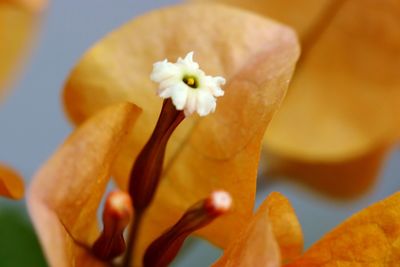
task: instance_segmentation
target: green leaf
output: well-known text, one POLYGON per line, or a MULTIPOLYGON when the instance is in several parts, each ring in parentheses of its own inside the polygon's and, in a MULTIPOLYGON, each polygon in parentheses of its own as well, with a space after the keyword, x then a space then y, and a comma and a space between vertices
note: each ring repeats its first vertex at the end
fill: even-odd
POLYGON ((46 267, 47 265, 45 260, 35 233, 26 213, 26 210, 20 205, 13 205, 5 203, 1 200, 0 211, 0 267, 7 267, 25 266, 34 267, 46 267))

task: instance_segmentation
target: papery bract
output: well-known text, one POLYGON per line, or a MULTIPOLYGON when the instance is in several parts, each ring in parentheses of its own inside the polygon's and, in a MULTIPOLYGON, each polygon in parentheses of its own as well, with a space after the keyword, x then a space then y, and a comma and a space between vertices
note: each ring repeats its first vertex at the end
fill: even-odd
POLYGON ((130 100, 144 110, 114 166, 114 173, 120 187, 125 188, 134 159, 150 135, 160 110, 162 101, 155 95, 155 85, 149 78, 153 63, 164 59, 173 60, 193 50, 201 67, 210 76, 220 75, 227 79, 224 97, 218 100, 218 107, 215 113, 203 119, 192 117, 184 121, 174 133, 168 145, 164 168, 164 174, 153 205, 148 211, 142 225, 139 248, 139 254, 167 227, 174 224, 188 206, 217 188, 222 188, 231 194, 236 205, 230 214, 200 232, 216 244, 224 245, 232 238, 232 234, 244 223, 251 214, 254 200, 256 176, 261 140, 266 127, 284 95, 299 53, 296 37, 291 30, 274 22, 237 9, 216 5, 189 4, 160 10, 142 16, 112 33, 88 51, 72 72, 64 91, 64 99, 67 112, 74 123, 78 124, 101 108, 117 101, 130 100))
POLYGON ((59 267, 80 266, 106 266, 106 264, 93 257, 89 249, 99 235, 96 213, 110 177, 110 167, 120 149, 124 139, 132 126, 140 110, 132 104, 122 103, 108 108, 90 119, 77 129, 35 175, 29 191, 28 205, 31 216, 50 265, 59 267))
POLYGON ((276 267, 280 267, 280 251, 272 230, 272 227, 268 217, 268 208, 264 206, 259 209, 244 228, 235 238, 233 243, 229 244, 225 250, 223 255, 217 262, 212 265, 215 267, 238 267, 255 266, 276 267))
POLYGON ((238 231, 235 237, 225 250, 223 256, 212 266, 264 266, 268 267, 281 266, 281 263, 287 262, 301 255, 303 244, 303 237, 300 225, 293 208, 288 200, 281 193, 273 192, 266 198, 257 211, 242 229, 238 231))
MULTIPOLYGON (((273 18, 288 25, 290 25, 299 33, 300 37, 306 35, 316 20, 318 20, 320 14, 328 4, 336 0, 297 0, 295 3, 291 0, 265 0, 261 1, 257 0, 206 0, 210 1, 218 2, 235 6, 269 17, 273 18), (301 12, 299 12, 299 7, 301 7, 301 12)), ((205 0, 190 0, 196 2, 204 2, 205 0)))
POLYGON ((4 91, 9 85, 16 73, 16 71, 27 51, 37 30, 38 25, 41 13, 45 7, 47 1, 39 0, 4 0, 0 2, 0 63, 0 97, 4 92, 4 91))
POLYGON ((283 155, 291 155, 298 158, 311 161, 316 160, 337 161, 349 159, 363 155, 381 145, 391 141, 399 134, 399 115, 398 107, 400 100, 400 79, 397 71, 400 67, 400 35, 397 26, 400 22, 400 2, 391 0, 377 1, 369 0, 339 1, 343 4, 315 42, 302 62, 284 104, 267 134, 266 144, 272 151, 276 150, 283 155))
POLYGON ((321 162, 303 162, 293 158, 281 157, 275 154, 267 152, 265 156, 268 160, 268 167, 264 169, 264 174, 267 179, 288 179, 293 181, 300 182, 328 195, 335 198, 350 199, 360 195, 372 189, 376 182, 381 164, 385 159, 387 155, 387 147, 382 147, 367 154, 360 157, 342 162, 333 163, 321 162))
MULTIPOLYGON (((281 263, 286 267, 304 267, 355 266, 381 266, 396 267, 400 261, 400 193, 396 193, 391 196, 368 207, 355 214, 326 235, 303 254, 295 257, 287 264, 281 263)), ((280 254, 285 255, 284 248, 277 242, 280 238, 273 229, 277 227, 284 228, 284 223, 274 224, 275 212, 271 214, 270 209, 276 209, 289 204, 281 194, 273 193, 266 199, 257 212, 244 228, 238 232, 236 238, 228 247, 221 258, 213 266, 281 266, 279 262, 280 254), (278 243, 280 246, 280 252, 277 248, 278 243)), ((291 213, 291 224, 298 224, 295 214, 291 213)), ((284 212, 280 217, 285 217, 284 212)))
MULTIPOLYGON (((376 151, 386 149, 399 139, 400 74, 400 35, 398 30, 400 23, 400 2, 396 0, 354 0, 350 1, 340 0, 302 0, 294 2, 289 0, 221 0, 220 2, 239 6, 279 20, 295 28, 300 35, 302 46, 302 57, 285 101, 267 131, 265 142, 265 149, 279 158, 279 166, 270 165, 276 173, 292 175, 309 180, 323 180, 318 182, 318 187, 330 187, 329 183, 323 184, 333 168, 342 174, 341 180, 348 179, 357 168, 350 168, 349 162, 356 162, 366 168, 372 163, 374 167, 373 173, 377 173, 381 165, 382 157, 376 155, 376 151), (301 173, 292 172, 294 168, 287 169, 283 168, 294 164, 301 169, 301 173)), ((349 191, 343 187, 344 191, 335 190, 329 193, 349 197, 349 191)), ((361 180, 370 179, 372 175, 358 174, 361 180)), ((366 190, 354 190, 353 196, 366 190)))
MULTIPOLYGON (((27 45, 33 37, 39 17, 40 11, 45 7, 45 2, 41 0, 4 0, 0 2, 0 91, 0 103, 2 100, 8 85, 15 73, 18 64, 25 54, 27 49, 27 45)), ((24 186, 22 177, 8 166, 4 165, 0 165, 0 195, 15 199, 22 198, 24 191, 24 186)))
POLYGON ((303 235, 299 221, 291 204, 287 198, 278 192, 273 192, 266 198, 260 208, 260 210, 266 208, 268 213, 269 220, 272 226, 272 230, 280 249, 282 263, 290 262, 292 260, 300 256, 303 250, 303 235))
POLYGON ((353 215, 335 229, 326 235, 299 258, 286 267, 306 266, 313 267, 344 266, 384 266, 393 267, 397 266, 400 261, 400 193, 396 193, 391 196, 353 215))
POLYGON ((24 193, 24 187, 23 178, 14 170, 10 168, 10 167, 3 164, 0 164, 0 196, 4 196, 9 198, 16 199, 22 198, 22 197, 24 193))

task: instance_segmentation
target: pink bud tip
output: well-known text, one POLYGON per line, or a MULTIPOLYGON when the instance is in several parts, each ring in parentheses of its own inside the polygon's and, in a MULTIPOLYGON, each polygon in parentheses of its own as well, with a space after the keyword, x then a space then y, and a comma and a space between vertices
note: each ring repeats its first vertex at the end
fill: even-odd
POLYGON ((133 209, 130 196, 126 193, 121 191, 114 191, 107 196, 103 213, 103 230, 101 234, 92 246, 92 253, 98 258, 105 261, 109 261, 121 255, 126 250, 126 246, 123 234, 125 229, 130 222, 133 216, 133 209))
POLYGON ((148 247, 145 254, 143 264, 146 267, 161 267, 168 266, 176 256, 182 246, 185 239, 192 233, 210 224, 216 219, 230 210, 232 205, 232 197, 225 191, 219 190, 213 192, 206 198, 194 204, 187 210, 176 224, 166 231, 148 247))
POLYGON ((208 211, 213 214, 222 214, 227 212, 231 209, 232 205, 232 199, 231 195, 227 192, 222 190, 219 190, 212 192, 210 196, 207 199, 207 200, 205 204, 208 211))
POLYGON ((106 212, 110 213, 107 215, 126 221, 126 224, 128 224, 133 215, 133 209, 131 199, 129 195, 127 193, 119 191, 113 191, 115 192, 111 192, 107 198, 105 212, 106 212))

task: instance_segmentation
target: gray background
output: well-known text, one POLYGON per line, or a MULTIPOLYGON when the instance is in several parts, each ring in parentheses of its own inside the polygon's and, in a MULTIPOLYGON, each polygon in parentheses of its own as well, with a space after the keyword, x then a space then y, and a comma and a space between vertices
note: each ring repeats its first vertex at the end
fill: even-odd
MULTIPOLYGON (((38 39, 37 45, 19 81, 15 85, 13 90, 6 101, 0 107, 0 122, 1 128, 0 149, 0 160, 8 163, 14 166, 22 172, 28 182, 35 171, 51 154, 60 142, 67 136, 71 129, 63 114, 60 102, 60 90, 69 71, 87 48, 104 35, 123 23, 138 15, 154 8, 180 2, 168 0, 150 1, 72 0, 66 1, 56 0, 51 2, 46 16, 43 21, 41 33, 38 39)), ((289 182, 275 183, 261 189, 258 195, 258 203, 271 191, 280 191, 290 198, 302 224, 305 236, 306 247, 317 240, 326 232, 354 212, 377 200, 385 197, 399 189, 400 183, 397 176, 400 172, 400 153, 396 150, 385 164, 379 181, 372 191, 356 201, 346 202, 339 202, 314 194, 310 191, 289 182)), ((175 266, 207 266, 218 257, 219 252, 202 241, 190 243, 191 250, 178 260, 175 266)), ((9 201, 2 199, 0 205, 16 205, 9 201)))

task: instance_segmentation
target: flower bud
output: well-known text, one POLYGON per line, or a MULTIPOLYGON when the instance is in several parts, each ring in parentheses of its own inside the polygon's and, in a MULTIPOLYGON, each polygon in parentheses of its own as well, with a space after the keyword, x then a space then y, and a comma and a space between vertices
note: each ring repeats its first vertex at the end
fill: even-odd
POLYGON ((220 216, 226 213, 231 209, 232 203, 231 195, 224 191, 215 191, 207 198, 200 201, 189 208, 177 223, 165 232, 157 239, 152 243, 146 251, 144 258, 144 267, 164 267, 171 263, 176 256, 187 237, 195 231, 200 229, 206 226, 220 216))
POLYGON ((114 191, 109 194, 106 200, 102 218, 104 227, 103 231, 92 247, 92 251, 96 257, 102 260, 107 261, 111 260, 120 255, 125 251, 126 247, 125 241, 123 235, 125 229, 131 221, 133 214, 133 210, 130 196, 126 193, 121 191, 114 191))

